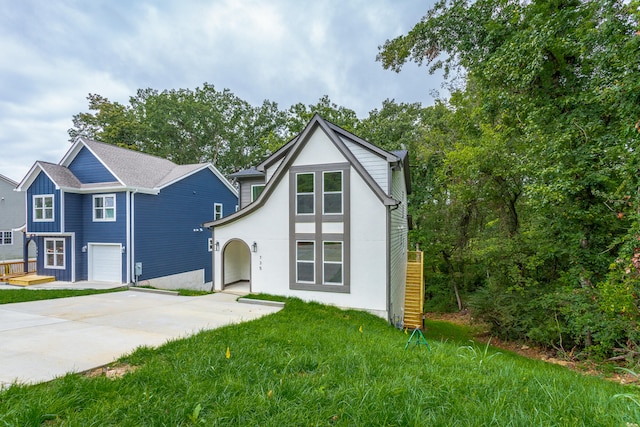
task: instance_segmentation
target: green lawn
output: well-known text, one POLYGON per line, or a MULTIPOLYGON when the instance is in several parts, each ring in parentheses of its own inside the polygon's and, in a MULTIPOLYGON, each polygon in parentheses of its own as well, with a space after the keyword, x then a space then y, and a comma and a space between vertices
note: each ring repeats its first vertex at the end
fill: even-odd
POLYGON ((0 426, 185 426, 189 425, 278 426, 633 426, 640 422, 640 409, 631 398, 616 396, 624 393, 638 398, 638 390, 509 353, 497 353, 494 349, 467 341, 469 331, 439 322, 429 325, 429 347, 412 345, 405 351, 408 336, 372 315, 289 299, 283 311, 255 321, 203 332, 189 338, 171 342, 158 349, 142 348, 120 360, 119 364, 136 368, 119 379, 72 375, 44 384, 33 386, 13 386, 0 393, 0 426), (445 331, 446 339, 439 339, 439 331, 445 331))
POLYGON ((0 290, 0 304, 4 304, 42 300, 80 296, 105 293, 125 290, 127 288, 122 288, 103 290, 93 290, 89 289, 83 290, 57 290, 35 289, 4 289, 0 290))

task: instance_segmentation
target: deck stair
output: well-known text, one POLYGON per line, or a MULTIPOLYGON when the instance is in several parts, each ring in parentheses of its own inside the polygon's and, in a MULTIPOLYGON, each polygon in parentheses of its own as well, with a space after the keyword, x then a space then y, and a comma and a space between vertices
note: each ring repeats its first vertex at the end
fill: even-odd
POLYGON ((17 277, 12 278, 8 280, 9 285, 23 286, 27 286, 46 283, 52 282, 56 280, 54 276, 43 276, 32 274, 24 275, 17 277))
POLYGON ((423 252, 419 251, 408 251, 407 270, 405 292, 404 317, 403 323, 405 328, 410 329, 423 329, 424 278, 423 265, 423 252))
POLYGON ((0 262, 0 282, 7 282, 12 285, 25 286, 50 282, 55 281, 55 277, 47 276, 39 276, 34 274, 36 269, 36 260, 29 260, 27 267, 28 267, 28 272, 23 271, 25 263, 22 261, 18 261, 0 262))

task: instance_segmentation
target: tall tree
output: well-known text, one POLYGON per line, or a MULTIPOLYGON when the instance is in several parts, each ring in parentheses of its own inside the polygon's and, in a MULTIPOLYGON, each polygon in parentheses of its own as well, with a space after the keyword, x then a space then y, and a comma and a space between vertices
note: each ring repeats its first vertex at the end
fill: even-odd
POLYGON ((569 295, 582 294, 596 311, 599 285, 606 282, 607 271, 623 242, 636 234, 620 208, 630 203, 635 208, 639 207, 637 178, 638 162, 635 146, 640 141, 634 127, 640 112, 640 66, 637 1, 628 4, 609 0, 545 0, 525 3, 513 0, 440 1, 408 34, 386 42, 377 57, 385 67, 398 71, 409 59, 464 79, 463 96, 472 103, 462 108, 473 121, 446 157, 446 166, 478 193, 488 215, 472 248, 485 265, 484 302, 479 307, 486 313, 509 292, 518 291, 506 303, 518 307, 519 317, 510 312, 495 313, 496 332, 514 331, 522 335, 556 342, 548 333, 554 325, 541 332, 537 312, 564 323, 564 330, 577 345, 591 344, 603 322, 586 327, 585 311, 572 311, 569 303, 560 310, 542 296, 555 291, 559 302, 569 295), (501 228, 488 227, 494 217, 501 228))

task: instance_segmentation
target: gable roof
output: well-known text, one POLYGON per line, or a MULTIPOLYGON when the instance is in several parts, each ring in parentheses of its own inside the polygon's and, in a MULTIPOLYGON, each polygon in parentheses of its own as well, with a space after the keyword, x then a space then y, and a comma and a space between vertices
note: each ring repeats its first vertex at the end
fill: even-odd
POLYGON ((17 187, 18 183, 7 177, 1 174, 0 175, 0 180, 6 182, 6 183, 11 185, 13 188, 17 187))
POLYGON ((57 187, 70 191, 87 192, 98 190, 109 190, 120 191, 128 189, 146 193, 157 194, 161 189, 204 169, 210 169, 227 187, 232 193, 237 195, 237 191, 219 171, 210 163, 183 165, 178 165, 166 159, 140 152, 84 138, 78 138, 63 158, 58 165, 45 162, 36 162, 27 175, 18 186, 19 190, 24 191, 34 181, 38 171, 44 171, 57 187), (89 150, 98 161, 115 177, 116 181, 107 183, 82 184, 68 168, 83 148, 89 150))
MULTIPOLYGON (((281 160, 280 164, 260 195, 252 204, 226 217, 216 220, 214 224, 219 225, 234 221, 253 212, 265 203, 279 182, 287 173, 290 166, 306 144, 314 132, 318 129, 322 130, 329 139, 348 161, 356 171, 364 180, 381 202, 388 206, 396 206, 399 202, 385 193, 347 147, 342 138, 345 138, 383 157, 390 163, 397 163, 401 161, 399 157, 380 148, 327 121, 316 113, 301 133, 288 142, 271 156, 256 167, 257 171, 261 172, 281 160)), ((206 227, 213 226, 214 220, 203 224, 206 227)))

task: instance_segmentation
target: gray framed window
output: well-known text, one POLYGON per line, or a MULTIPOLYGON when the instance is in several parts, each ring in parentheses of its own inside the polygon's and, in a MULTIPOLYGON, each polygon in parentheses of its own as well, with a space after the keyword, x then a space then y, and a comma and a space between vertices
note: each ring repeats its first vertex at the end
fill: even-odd
POLYGON ((315 173, 296 173, 296 214, 301 215, 311 215, 315 213, 314 199, 315 179, 315 173))
POLYGON ((54 221, 54 195, 33 195, 33 220, 37 222, 54 221))
POLYGON ((116 198, 114 194, 108 195, 93 195, 93 221, 101 222, 102 221, 116 221, 116 198))
POLYGON ((252 185, 251 188, 251 202, 255 201, 260 195, 264 189, 265 185, 264 184, 260 184, 258 185, 252 185))
POLYGON ((45 258, 44 262, 45 264, 45 268, 65 269, 65 239, 44 239, 45 251, 45 258))
POLYGON ((343 202, 342 171, 330 171, 328 172, 323 172, 323 214, 343 214, 343 202))
POLYGON ((338 285, 343 285, 343 243, 338 241, 325 241, 323 244, 323 284, 338 285))
POLYGON ((296 241, 296 281, 300 283, 315 283, 315 241, 296 241))
POLYGON ((223 205, 220 203, 214 203, 214 220, 217 220, 222 218, 223 216, 223 205))
POLYGON ((0 231, 0 245, 13 245, 13 232, 11 231, 0 231))

